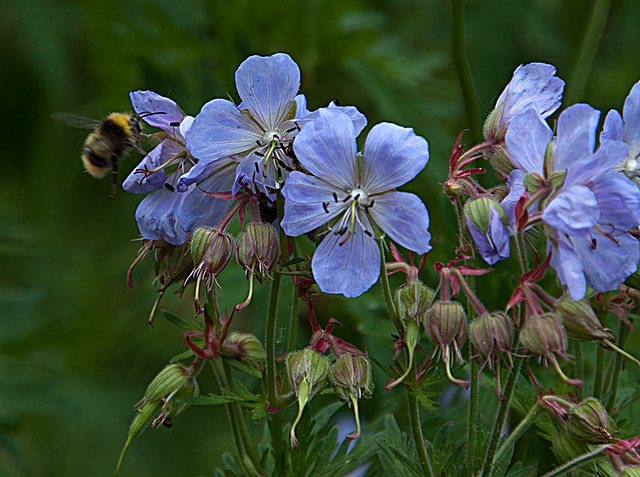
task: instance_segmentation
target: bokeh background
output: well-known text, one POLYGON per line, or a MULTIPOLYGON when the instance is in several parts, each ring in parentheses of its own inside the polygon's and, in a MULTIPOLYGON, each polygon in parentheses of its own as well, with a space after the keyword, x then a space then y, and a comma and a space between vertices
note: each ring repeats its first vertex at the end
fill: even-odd
MULTIPOLYGON (((288 52, 302 68, 302 90, 312 110, 337 97, 343 105, 357 105, 372 125, 385 120, 411 127, 430 142, 431 159, 427 169, 406 188, 420 194, 431 214, 435 259, 450 260, 456 245, 454 214, 437 183, 445 181, 449 154, 460 130, 469 127, 451 52, 451 3, 443 0, 187 0, 180 2, 165 0, 90 1, 74 0, 1 0, 0 9, 2 172, 0 176, 0 476, 112 476, 136 403, 155 374, 173 356, 184 350, 182 333, 158 315, 154 328, 145 324, 154 298, 152 263, 141 264, 134 273, 136 286, 129 290, 124 277, 137 252, 134 212, 141 198, 122 191, 109 200, 110 180, 96 181, 83 172, 79 157, 86 134, 51 121, 50 112, 63 111, 99 119, 111 111, 131 111, 128 92, 146 88, 172 98, 189 114, 196 114, 205 101, 236 94, 234 70, 249 55, 288 52)), ((536 60, 555 64, 559 76, 569 82, 593 2, 577 0, 479 0, 466 2, 468 54, 484 117, 518 65, 536 60)), ((224 414, 218 409, 198 407, 179 417, 171 430, 148 431, 134 443, 125 460, 121 475, 212 476, 223 450, 230 449, 224 414)), ((612 2, 608 23, 584 92, 572 101, 586 101, 602 111, 621 107, 632 85, 640 79, 640 1, 622 0, 612 2)), ((373 332, 368 314, 384 316, 377 293, 369 292, 354 302, 326 296, 318 301, 320 323, 335 315, 345 326, 342 335, 364 347, 363 333, 373 332)), ((235 328, 263 336, 265 286, 260 288, 254 303, 236 320, 235 328)), ((246 284, 240 271, 230 269, 220 278, 222 306, 232 306, 245 298, 246 284)), ((390 360, 388 329, 383 327, 366 344, 390 360)), ((161 306, 188 319, 192 308, 168 293, 161 306)), ((133 152, 121 165, 123 179, 141 157, 133 152)), ((209 393, 217 389, 205 375, 200 385, 209 393)), ((489 302, 495 298, 499 283, 487 287, 489 302)), ((372 403, 364 411, 373 416, 383 409, 372 403)), ((300 346, 308 339, 308 328, 301 324, 300 346)))

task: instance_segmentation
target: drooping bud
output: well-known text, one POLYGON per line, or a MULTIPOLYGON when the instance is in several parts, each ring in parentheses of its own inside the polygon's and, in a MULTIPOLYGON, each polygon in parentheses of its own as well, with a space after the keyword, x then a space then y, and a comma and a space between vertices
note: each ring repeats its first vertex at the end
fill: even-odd
POLYGON ((569 338, 578 341, 589 341, 594 340, 615 339, 610 330, 604 328, 601 324, 598 318, 590 304, 584 300, 574 301, 567 295, 558 301, 555 308, 555 313, 559 316, 563 323, 566 331, 569 338))
POLYGON ((447 375, 452 382, 468 388, 469 382, 458 380, 451 375, 450 367, 453 360, 452 349, 458 359, 462 360, 460 349, 463 345, 466 334, 466 315, 462 306, 459 302, 441 300, 434 303, 427 314, 424 325, 432 342, 438 346, 441 352, 447 375))
POLYGON ((251 223, 245 227, 245 230, 239 236, 237 240, 236 251, 236 258, 238 263, 248 272, 254 273, 260 282, 264 278, 277 262, 279 255, 279 243, 276 231, 273 226, 265 224, 251 223))
POLYGON ((505 352, 509 360, 511 360, 510 352, 513 344, 514 336, 514 325, 510 318, 503 312, 494 312, 482 316, 472 321, 469 326, 469 336, 472 346, 473 353, 477 353, 476 360, 482 367, 488 363, 492 371, 496 367, 497 388, 498 396, 502 399, 500 363, 502 355, 505 352))
POLYGON ((412 280, 412 281, 397 289, 395 295, 395 299, 398 315, 402 319, 406 321, 411 318, 418 323, 422 322, 435 294, 433 290, 419 280, 412 280))
POLYGON ((586 453, 590 451, 588 443, 583 440, 577 439, 564 431, 560 431, 554 438, 553 441, 552 450, 560 462, 566 462, 586 453))
POLYGON ((158 401, 167 396, 173 393, 185 385, 189 378, 190 374, 189 369, 179 363, 170 363, 160 371, 148 386, 143 399, 145 402, 152 401, 158 401))
POLYGON ((463 210, 466 226, 480 254, 489 265, 508 258, 510 254, 509 243, 510 232, 509 227, 509 218, 500 203, 491 196, 481 196, 467 201, 463 210))
POLYGON ((255 335, 249 333, 231 332, 227 337, 222 346, 221 354, 225 357, 237 360, 247 360, 253 362, 265 361, 266 354, 261 342, 257 339, 255 335))
POLYGON ((501 354, 510 352, 513 344, 514 334, 514 327, 510 318, 504 312, 495 312, 482 316, 472 321, 469 326, 469 337, 475 349, 483 359, 481 360, 480 365, 488 361, 490 366, 494 358, 500 358, 501 354))
POLYGON ((191 275, 196 277, 195 305, 198 313, 202 311, 199 300, 199 289, 201 280, 205 280, 206 286, 209 291, 216 280, 217 277, 226 266, 230 260, 233 252, 233 237, 226 233, 217 229, 209 227, 200 227, 194 231, 190 246, 195 268, 191 275))
POLYGON ((242 303, 235 307, 239 311, 246 307, 251 301, 253 290, 253 281, 254 275, 261 284, 265 277, 270 277, 269 272, 278 261, 280 252, 278 237, 275 229, 272 225, 257 223, 250 223, 245 229, 238 238, 236 246, 236 259, 239 265, 245 269, 246 273, 249 277, 249 293, 247 299, 242 303))
POLYGON ((563 328, 559 318, 554 313, 547 313, 532 316, 529 321, 523 328, 521 332, 520 339, 523 346, 531 353, 546 361, 550 361, 562 379, 569 384, 581 386, 582 381, 568 378, 562 371, 557 361, 557 357, 561 357, 568 362, 568 356, 566 353, 566 340, 563 328))
POLYGON ((328 359, 310 348, 307 348, 299 351, 290 353, 286 359, 286 365, 288 380, 298 400, 299 409, 298 414, 292 426, 290 434, 290 440, 292 449, 296 448, 298 444, 295 434, 295 428, 301 417, 304 408, 309 401, 315 394, 321 390, 324 385, 330 369, 330 363, 328 359))
POLYGON ((124 456, 134 439, 140 435, 150 424, 155 428, 160 426, 171 427, 171 420, 187 408, 189 404, 177 402, 181 399, 198 396, 199 389, 196 378, 201 368, 203 361, 197 360, 190 366, 186 367, 179 363, 171 363, 160 371, 148 386, 143 398, 136 406, 137 413, 131 424, 126 442, 119 459, 115 475, 117 477, 124 456))
POLYGON ((336 394, 341 401, 347 402, 349 406, 353 406, 357 429, 355 433, 349 434, 346 438, 350 440, 356 439, 360 434, 361 429, 360 424, 358 406, 358 399, 372 398, 374 386, 371 369, 371 365, 368 359, 363 356, 345 355, 332 365, 330 372, 330 379, 336 394))
POLYGON ((596 398, 590 397, 573 406, 570 411, 569 419, 566 425, 567 432, 576 438, 584 441, 590 444, 601 444, 613 442, 611 433, 612 421, 603 405, 596 398))

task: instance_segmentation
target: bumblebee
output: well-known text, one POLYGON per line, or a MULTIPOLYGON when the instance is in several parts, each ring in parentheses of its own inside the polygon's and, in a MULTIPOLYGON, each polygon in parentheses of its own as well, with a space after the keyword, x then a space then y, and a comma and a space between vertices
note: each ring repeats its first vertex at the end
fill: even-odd
POLYGON ((95 178, 103 178, 110 170, 113 178, 111 196, 115 196, 118 182, 117 178, 119 162, 123 155, 128 151, 134 149, 146 155, 146 152, 139 147, 142 130, 139 122, 142 117, 157 113, 149 113, 142 115, 137 115, 122 113, 112 113, 101 121, 91 119, 66 113, 52 113, 52 118, 73 127, 95 129, 86 139, 81 158, 86 171, 95 178))

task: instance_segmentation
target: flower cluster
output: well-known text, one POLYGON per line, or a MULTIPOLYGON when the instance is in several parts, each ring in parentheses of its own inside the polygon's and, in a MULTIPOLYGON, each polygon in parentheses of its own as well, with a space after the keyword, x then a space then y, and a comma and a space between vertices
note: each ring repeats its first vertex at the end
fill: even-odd
POLYGON ((312 260, 313 277, 322 291, 354 297, 368 290, 380 275, 381 257, 378 243, 385 234, 404 247, 422 254, 430 250, 427 209, 417 196, 394 190, 419 174, 429 159, 428 143, 410 129, 387 123, 374 126, 368 136, 363 153, 357 153, 356 138, 365 127, 367 120, 356 108, 339 106, 332 102, 326 107, 313 112, 307 110, 305 97, 299 93, 300 69, 288 55, 281 53, 269 57, 252 56, 242 63, 236 73, 236 84, 241 101, 238 106, 228 99, 215 99, 207 103, 196 117, 186 116, 175 103, 152 92, 134 92, 131 97, 136 112, 152 112, 146 123, 163 130, 153 135, 160 143, 145 157, 124 183, 124 189, 136 193, 150 193, 139 206, 136 216, 143 238, 153 240, 162 239, 172 244, 183 244, 200 227, 229 223, 225 217, 232 201, 245 189, 273 204, 281 193, 284 200, 283 230, 290 236, 305 234, 327 224, 316 236, 321 240, 312 260))

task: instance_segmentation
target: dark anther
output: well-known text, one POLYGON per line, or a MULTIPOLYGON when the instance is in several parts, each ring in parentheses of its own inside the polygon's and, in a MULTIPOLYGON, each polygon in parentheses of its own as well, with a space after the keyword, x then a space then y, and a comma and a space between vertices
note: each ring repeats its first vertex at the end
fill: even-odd
POLYGON ((370 237, 374 238, 373 237, 373 234, 369 231, 365 229, 364 228, 364 233, 370 237))
POLYGON ((255 150, 255 154, 260 157, 264 157, 264 153, 263 153, 256 151, 255 150))
POLYGON ((333 196, 334 200, 337 204, 338 201, 338 197, 336 193, 334 191, 333 196))
POLYGON ((172 127, 178 127, 180 124, 181 123, 176 121, 174 122, 170 122, 169 126, 170 125, 172 127))
POLYGON ((328 202, 323 202, 322 204, 324 209, 326 213, 329 213, 328 206, 328 202))
POLYGON ((359 193, 354 197, 354 201, 357 201, 359 199, 360 195, 359 193))
POLYGON ((338 98, 335 98, 331 101, 337 106, 341 105, 340 104, 340 102, 338 98))
POLYGON ((595 249, 597 248, 597 240, 598 239, 594 238, 591 240, 592 248, 595 249))
POLYGON ((348 201, 350 198, 351 200, 351 196, 350 194, 346 196, 342 201, 344 203, 348 201))
POLYGON ((256 140, 257 145, 260 146, 261 146, 261 144, 259 140, 256 140))
POLYGON ((254 166, 257 173, 260 173, 260 170, 257 162, 254 162, 254 166))
POLYGON ((176 190, 175 189, 171 184, 167 183, 164 184, 164 185, 166 189, 167 189, 172 192, 176 190))

